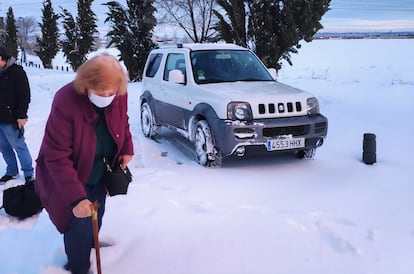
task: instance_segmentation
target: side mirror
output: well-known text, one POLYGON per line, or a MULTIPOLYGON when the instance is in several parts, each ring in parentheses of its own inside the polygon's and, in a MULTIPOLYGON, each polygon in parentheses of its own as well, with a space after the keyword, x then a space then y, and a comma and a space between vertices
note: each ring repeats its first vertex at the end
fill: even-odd
POLYGON ((277 72, 275 68, 268 68, 268 70, 270 74, 275 81, 277 80, 277 72))
POLYGON ((181 70, 176 69, 169 71, 169 82, 180 84, 184 84, 185 82, 184 74, 183 74, 181 70))

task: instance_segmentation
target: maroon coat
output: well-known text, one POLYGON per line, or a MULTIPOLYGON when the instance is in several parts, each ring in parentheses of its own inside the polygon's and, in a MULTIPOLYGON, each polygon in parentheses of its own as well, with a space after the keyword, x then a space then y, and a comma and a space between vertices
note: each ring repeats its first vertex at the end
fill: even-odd
MULTIPOLYGON (((84 186, 87 182, 91 173, 96 149, 96 138, 95 125, 98 120, 98 115, 89 99, 86 95, 79 95, 75 90, 71 82, 63 87, 56 93, 45 129, 45 133, 37 160, 36 171, 36 190, 39 194, 43 205, 59 232, 63 233, 73 216, 72 209, 72 203, 87 195, 84 186)), ((120 95, 115 97, 112 103, 105 111, 106 122, 110 133, 116 144, 117 148, 115 159, 122 155, 133 155, 133 147, 127 112, 127 95, 120 95)))

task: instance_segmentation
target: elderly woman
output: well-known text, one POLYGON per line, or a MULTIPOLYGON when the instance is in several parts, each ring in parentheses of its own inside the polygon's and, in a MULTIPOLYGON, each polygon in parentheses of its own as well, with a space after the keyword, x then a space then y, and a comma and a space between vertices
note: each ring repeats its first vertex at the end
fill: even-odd
POLYGON ((115 57, 105 53, 94 57, 82 64, 77 71, 75 80, 62 87, 55 95, 36 165, 36 190, 41 198, 42 204, 49 214, 51 220, 59 232, 64 234, 64 243, 68 261, 64 268, 74 273, 79 274, 89 273, 90 264, 90 252, 93 245, 93 236, 91 215, 92 211, 91 206, 93 201, 98 201, 98 221, 100 229, 105 208, 106 190, 102 180, 106 170, 104 158, 109 160, 113 165, 118 164, 124 169, 133 157, 133 147, 127 112, 127 92, 128 76, 115 57))

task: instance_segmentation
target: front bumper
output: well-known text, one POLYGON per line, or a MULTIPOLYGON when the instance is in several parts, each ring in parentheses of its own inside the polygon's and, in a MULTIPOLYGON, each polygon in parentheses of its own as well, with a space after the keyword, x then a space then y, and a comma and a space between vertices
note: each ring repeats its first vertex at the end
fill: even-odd
POLYGON ((305 146, 299 149, 286 149, 289 150, 301 150, 312 149, 322 145, 323 141, 327 134, 328 123, 327 118, 320 114, 318 115, 310 116, 294 117, 256 120, 249 122, 222 120, 211 121, 210 124, 213 128, 216 145, 225 157, 236 154, 248 147, 255 146, 263 146, 266 150, 267 141, 285 136, 290 136, 296 138, 305 138, 305 146))

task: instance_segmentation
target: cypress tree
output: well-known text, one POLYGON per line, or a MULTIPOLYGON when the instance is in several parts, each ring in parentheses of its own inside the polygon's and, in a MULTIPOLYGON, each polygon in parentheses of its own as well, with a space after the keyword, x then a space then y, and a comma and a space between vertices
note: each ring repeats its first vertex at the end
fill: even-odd
POLYGON ((72 14, 64 8, 62 13, 63 21, 63 25, 66 37, 61 43, 64 54, 74 70, 76 71, 78 67, 86 61, 88 53, 94 50, 95 40, 94 34, 97 32, 96 19, 96 14, 92 11, 91 7, 93 0, 78 0, 78 14, 76 22, 72 14))
POLYGON ((246 47, 247 45, 246 15, 245 4, 245 0, 217 0, 216 3, 225 11, 226 19, 219 11, 215 10, 213 11, 218 20, 217 24, 215 26, 215 30, 218 31, 220 38, 224 40, 228 43, 234 43, 246 47))
POLYGON ((0 44, 3 45, 5 44, 6 29, 4 19, 4 17, 0 17, 0 44))
POLYGON ((59 50, 59 42, 58 38, 59 32, 57 24, 57 21, 59 17, 53 10, 51 0, 44 0, 43 4, 42 15, 42 23, 39 23, 40 28, 42 33, 41 37, 38 36, 36 40, 37 42, 37 47, 34 52, 35 52, 42 62, 44 68, 52 69, 52 60, 56 55, 59 50))
POLYGON ((77 37, 79 37, 79 31, 76 25, 76 23, 71 13, 65 9, 63 9, 62 14, 63 21, 62 24, 65 31, 65 39, 61 41, 62 50, 69 64, 72 66, 73 70, 76 70, 86 59, 86 57, 80 55, 78 50, 78 41, 77 37))
POLYGON ((323 27, 320 23, 321 18, 329 9, 330 0, 248 0, 250 10, 248 34, 254 45, 254 49, 256 53, 264 62, 268 67, 281 68, 280 60, 283 59, 292 65, 290 53, 297 53, 301 46, 299 42, 302 40, 308 42, 312 41, 314 34, 323 27))
POLYGON ((114 45, 120 52, 120 60, 123 61, 128 71, 130 80, 133 81, 137 81, 141 80, 147 56, 154 45, 151 39, 151 33, 156 23, 156 20, 154 14, 156 10, 153 5, 154 1, 152 0, 126 0, 127 8, 123 7, 118 1, 111 1, 104 4, 109 8, 105 22, 110 22, 112 28, 107 35, 110 39, 108 47, 114 45))
POLYGON ((95 35, 97 32, 97 27, 96 23, 97 19, 96 14, 93 12, 91 7, 93 0, 78 0, 78 8, 77 25, 79 28, 79 33, 80 37, 78 37, 78 50, 80 51, 80 55, 85 56, 91 51, 96 50, 95 45, 95 35))
POLYGON ((6 50, 10 53, 10 55, 15 57, 16 59, 18 54, 17 36, 17 32, 16 23, 14 17, 13 10, 10 6, 7 13, 6 27, 5 42, 4 40, 6 50))

